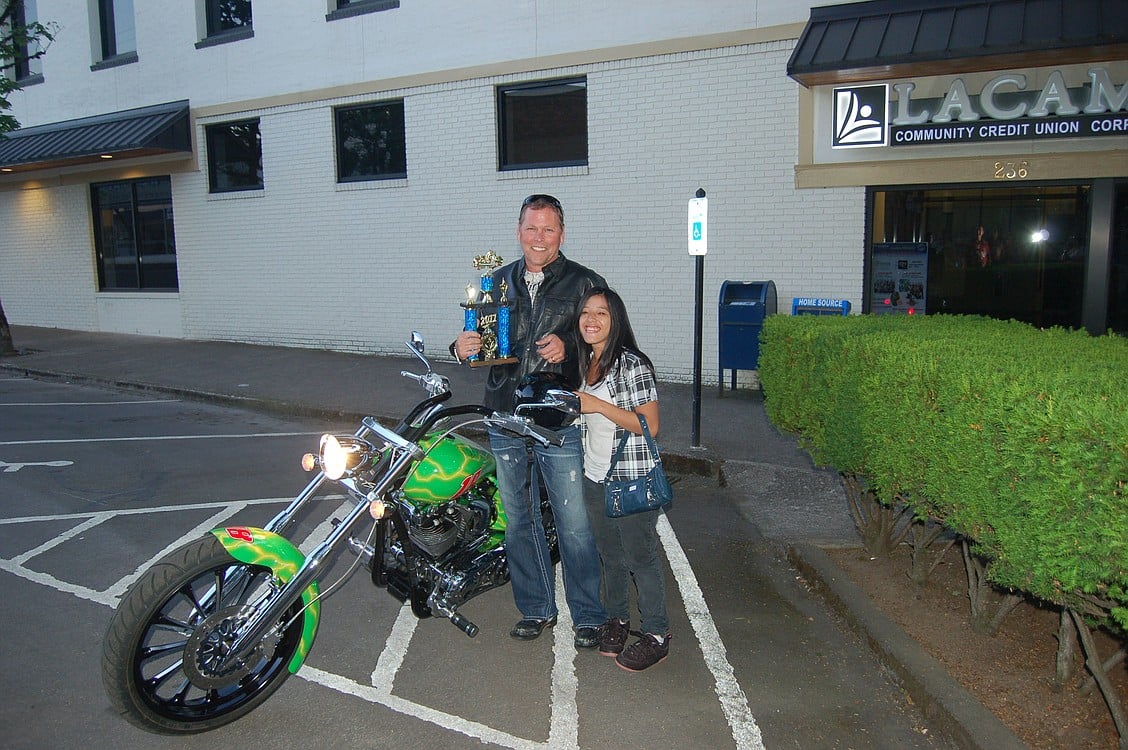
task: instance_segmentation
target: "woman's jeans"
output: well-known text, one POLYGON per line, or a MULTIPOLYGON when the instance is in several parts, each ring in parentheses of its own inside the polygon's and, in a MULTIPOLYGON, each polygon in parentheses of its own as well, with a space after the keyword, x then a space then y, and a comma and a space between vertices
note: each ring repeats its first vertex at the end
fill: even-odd
POLYGON ((659 511, 651 511, 615 518, 606 517, 605 486, 585 477, 583 483, 585 500, 603 565, 605 604, 610 616, 624 622, 630 622, 629 598, 632 577, 637 590, 642 632, 663 636, 668 632, 669 622, 666 609, 664 568, 657 551, 657 536, 656 527, 659 511))
POLYGON ((561 446, 542 446, 522 438, 491 430, 489 434, 491 448, 496 460, 497 481, 507 519, 505 544, 515 603, 524 618, 543 620, 556 616, 555 578, 541 518, 538 475, 543 478, 555 519, 567 602, 575 628, 600 626, 608 619, 600 599, 600 562, 583 497, 582 449, 578 425, 559 431, 566 438, 561 446))

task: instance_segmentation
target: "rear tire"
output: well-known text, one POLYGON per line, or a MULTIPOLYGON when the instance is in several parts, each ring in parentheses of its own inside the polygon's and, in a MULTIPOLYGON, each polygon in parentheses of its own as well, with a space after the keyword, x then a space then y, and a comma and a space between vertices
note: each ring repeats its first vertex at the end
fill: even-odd
POLYGON ((165 734, 187 734, 208 731, 239 719, 265 701, 290 676, 288 665, 300 644, 302 632, 301 601, 292 606, 281 621, 292 623, 279 635, 266 639, 246 661, 219 672, 219 661, 242 621, 268 601, 274 590, 266 586, 274 576, 269 567, 244 564, 233 559, 216 537, 209 534, 172 552, 156 564, 131 586, 114 614, 103 642, 102 679, 111 704, 131 723, 148 731, 165 734))

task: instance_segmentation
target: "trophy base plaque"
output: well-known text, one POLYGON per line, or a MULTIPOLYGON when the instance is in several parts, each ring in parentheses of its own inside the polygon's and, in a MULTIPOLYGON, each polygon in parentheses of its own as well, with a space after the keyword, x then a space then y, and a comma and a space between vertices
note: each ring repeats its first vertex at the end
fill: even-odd
POLYGON ((467 317, 467 330, 477 330, 482 338, 481 353, 466 363, 473 367, 477 367, 508 364, 518 362, 518 358, 508 355, 508 306, 490 302, 465 303, 463 307, 470 313, 467 317), (504 310, 505 326, 499 326, 499 310, 504 310), (505 351, 501 351, 503 342, 505 351))
POLYGON ((510 357, 487 360, 475 361, 468 361, 469 366, 473 368, 488 366, 509 364, 519 362, 518 358, 510 356, 510 357))

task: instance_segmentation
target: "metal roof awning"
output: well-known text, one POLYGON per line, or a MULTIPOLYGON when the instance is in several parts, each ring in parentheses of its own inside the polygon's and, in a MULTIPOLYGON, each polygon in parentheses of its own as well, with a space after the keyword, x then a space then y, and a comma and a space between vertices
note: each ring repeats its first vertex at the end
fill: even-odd
POLYGON ((810 18, 787 65, 787 74, 805 86, 865 81, 887 78, 934 76, 1017 67, 1036 67, 1128 58, 1128 3, 1123 0, 877 0, 812 8, 810 18))
POLYGON ((0 138, 0 169, 4 174, 95 163, 103 159, 132 158, 163 154, 193 152, 188 100, 163 104, 15 130, 0 138))

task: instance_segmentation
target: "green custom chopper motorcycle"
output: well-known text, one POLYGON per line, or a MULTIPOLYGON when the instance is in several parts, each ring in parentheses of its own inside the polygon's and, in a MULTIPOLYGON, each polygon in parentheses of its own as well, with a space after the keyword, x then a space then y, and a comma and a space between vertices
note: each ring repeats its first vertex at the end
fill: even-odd
MULTIPOLYGON (((349 550, 357 559, 342 579, 362 564, 370 571, 372 583, 406 603, 419 618, 442 615, 472 638, 478 630, 458 609, 472 597, 509 581, 504 541, 506 522, 495 480, 495 461, 490 451, 457 432, 475 424, 511 432, 545 444, 560 444, 558 435, 543 425, 563 427, 579 416, 578 398, 561 384, 546 378, 510 414, 493 412, 480 405, 443 406, 452 395, 447 378, 434 372, 425 356, 422 337, 415 332, 407 346, 426 366, 425 374, 400 373, 418 382, 429 393, 392 429, 367 416, 352 436, 322 435, 318 453, 303 456, 303 467, 318 474, 288 506, 261 528, 241 526, 218 528, 170 553, 156 563, 130 587, 114 613, 103 643, 102 678, 111 703, 131 723, 155 733, 182 734, 208 731, 241 718, 269 698, 305 662, 317 634, 322 596, 320 577, 336 557, 349 550), (306 556, 289 537, 299 513, 325 498, 325 488, 344 488, 351 509, 306 556)), ((546 495, 541 490, 542 522, 554 561, 557 557, 556 531, 546 495)), ((330 505, 339 508, 339 493, 330 505)))

